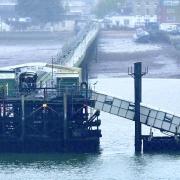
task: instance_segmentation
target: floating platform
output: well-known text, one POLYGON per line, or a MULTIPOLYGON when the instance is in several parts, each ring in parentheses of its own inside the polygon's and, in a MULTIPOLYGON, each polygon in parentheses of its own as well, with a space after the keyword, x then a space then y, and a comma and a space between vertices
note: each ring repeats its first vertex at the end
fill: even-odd
POLYGON ((176 151, 180 151, 180 141, 179 137, 175 137, 171 136, 173 137, 164 136, 154 137, 150 138, 149 136, 143 136, 143 151, 146 152, 159 152, 176 151))

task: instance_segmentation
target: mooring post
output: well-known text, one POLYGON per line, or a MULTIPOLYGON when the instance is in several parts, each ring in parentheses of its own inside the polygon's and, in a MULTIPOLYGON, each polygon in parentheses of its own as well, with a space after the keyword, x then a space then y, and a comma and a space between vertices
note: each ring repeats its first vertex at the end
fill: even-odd
POLYGON ((141 134, 142 129, 141 131, 140 113, 140 107, 142 92, 142 64, 139 62, 134 64, 134 81, 135 85, 134 83, 135 89, 134 88, 135 92, 135 151, 137 152, 141 152, 142 143, 141 134))
POLYGON ((140 62, 138 62, 134 64, 134 73, 131 67, 131 70, 127 73, 129 73, 129 75, 133 76, 134 80, 134 85, 135 103, 135 114, 134 118, 135 122, 135 151, 136 153, 140 153, 141 152, 142 144, 142 129, 140 119, 140 104, 142 100, 142 76, 146 74, 148 71, 148 69, 145 69, 145 72, 142 72, 142 63, 140 62))
POLYGON ((68 120, 67 115, 68 111, 67 108, 68 110, 67 103, 67 94, 68 93, 64 92, 63 101, 64 105, 63 103, 64 113, 64 123, 62 124, 64 124, 63 128, 64 134, 64 144, 65 148, 66 148, 68 137, 68 120))
POLYGON ((21 130, 22 128, 21 136, 21 140, 24 141, 25 131, 25 102, 24 104, 25 98, 24 100, 25 96, 23 95, 21 95, 21 105, 22 119, 21 126, 22 126, 21 130))

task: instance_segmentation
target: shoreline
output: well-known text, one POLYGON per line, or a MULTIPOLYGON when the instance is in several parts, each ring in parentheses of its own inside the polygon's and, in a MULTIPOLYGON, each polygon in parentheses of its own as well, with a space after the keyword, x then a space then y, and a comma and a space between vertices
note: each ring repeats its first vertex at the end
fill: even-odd
MULTIPOLYGON (((136 61, 141 61, 144 68, 148 66, 149 68, 149 74, 144 77, 149 78, 176 79, 180 78, 180 52, 173 47, 172 45, 168 44, 138 44, 134 43, 132 38, 134 31, 121 31, 113 30, 105 31, 101 30, 99 35, 97 48, 97 52, 96 56, 92 55, 88 65, 89 69, 89 78, 92 79, 99 77, 122 78, 130 77, 128 75, 128 68, 132 66, 136 61)), ((16 34, 12 35, 16 38, 5 37, 2 40, 0 35, 1 42, 0 63, 1 66, 5 66, 38 61, 38 62, 50 60, 53 55, 57 52, 68 39, 74 35, 65 32, 57 33, 47 32, 40 34, 40 32, 33 32, 22 34, 20 39, 18 36, 21 34, 19 32, 17 37, 16 34)))
POLYGON ((132 66, 136 62, 141 61, 144 68, 149 66, 149 74, 145 77, 149 78, 153 78, 172 79, 170 78, 176 79, 180 78, 180 53, 172 45, 166 44, 158 44, 160 43, 154 44, 135 44, 132 39, 132 32, 128 33, 128 37, 125 32, 117 31, 114 36, 114 31, 110 32, 110 31, 106 32, 104 31, 99 35, 98 44, 98 52, 96 58, 93 58, 89 64, 89 78, 106 77, 116 77, 121 78, 128 77, 128 68, 132 66), (143 47, 147 49, 140 51, 143 47), (133 52, 132 48, 134 48, 136 51, 133 52), (131 48, 129 53, 128 47, 131 48), (124 51, 123 48, 126 48, 124 51), (159 49, 156 47, 160 47, 159 49))

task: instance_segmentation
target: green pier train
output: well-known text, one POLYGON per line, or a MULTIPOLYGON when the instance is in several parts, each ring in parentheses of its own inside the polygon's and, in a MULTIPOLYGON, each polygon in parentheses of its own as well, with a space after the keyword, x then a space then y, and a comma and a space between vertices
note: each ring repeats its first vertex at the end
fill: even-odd
POLYGON ((27 63, 29 64, 24 64, 0 69, 0 152, 93 152, 99 150, 99 140, 101 136, 101 131, 99 127, 101 123, 99 119, 100 112, 98 111, 93 112, 88 106, 94 102, 91 97, 92 91, 89 89, 87 84, 81 80, 81 68, 70 68, 57 65, 42 63, 27 63))

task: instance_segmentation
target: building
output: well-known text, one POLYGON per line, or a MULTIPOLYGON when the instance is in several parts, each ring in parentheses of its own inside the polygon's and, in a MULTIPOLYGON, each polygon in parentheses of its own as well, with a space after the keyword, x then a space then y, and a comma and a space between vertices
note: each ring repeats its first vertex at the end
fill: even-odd
POLYGON ((156 23, 157 21, 157 17, 156 15, 152 16, 143 16, 137 15, 139 16, 113 16, 105 18, 103 26, 105 27, 103 28, 127 28, 132 29, 140 27, 144 27, 148 21, 149 22, 156 23))
POLYGON ((121 15, 132 15, 133 11, 133 1, 131 0, 124 0, 126 1, 122 1, 117 4, 118 8, 118 13, 121 15))
POLYGON ((1 18, 5 18, 14 17, 15 15, 15 7, 17 3, 17 0, 0 0, 0 14, 1 18))
POLYGON ((159 22, 164 23, 175 23, 180 22, 180 11, 179 13, 180 7, 180 0, 160 0, 160 2, 158 10, 158 16, 159 22))
POLYGON ((132 3, 132 13, 133 15, 148 16, 152 16, 157 15, 157 11, 159 3, 159 0, 133 0, 132 3))
POLYGON ((97 0, 85 0, 87 1, 83 0, 64 0, 63 3, 64 7, 69 14, 80 15, 87 15, 91 13, 92 8, 96 3, 97 0))

